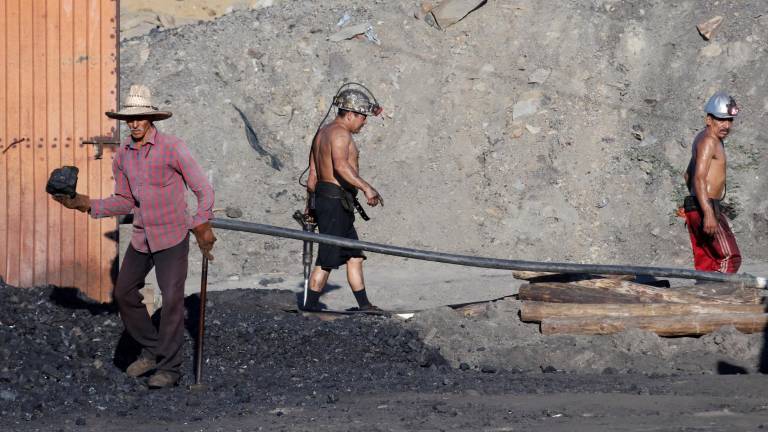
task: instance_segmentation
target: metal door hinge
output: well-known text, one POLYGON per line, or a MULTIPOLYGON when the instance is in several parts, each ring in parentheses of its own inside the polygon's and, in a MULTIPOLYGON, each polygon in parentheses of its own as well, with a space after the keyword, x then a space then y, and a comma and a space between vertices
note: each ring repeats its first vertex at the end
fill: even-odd
POLYGON ((121 145, 120 141, 108 140, 85 140, 81 143, 86 144, 96 145, 96 150, 94 154, 94 159, 98 160, 102 159, 103 153, 103 145, 121 145))

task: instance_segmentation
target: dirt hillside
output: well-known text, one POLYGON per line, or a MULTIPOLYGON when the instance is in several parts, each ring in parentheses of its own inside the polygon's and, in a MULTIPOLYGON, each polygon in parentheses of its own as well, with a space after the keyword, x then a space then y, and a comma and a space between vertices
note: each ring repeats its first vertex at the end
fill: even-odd
MULTIPOLYGON (((744 108, 726 145, 729 153, 728 201, 733 209, 733 226, 746 260, 765 260, 768 217, 764 200, 767 138, 761 128, 768 105, 768 87, 762 70, 766 60, 766 5, 759 1, 545 1, 490 0, 456 24, 441 31, 416 18, 419 1, 328 1, 320 2, 279 1, 210 9, 211 20, 182 25, 169 22, 146 34, 125 34, 121 50, 121 83, 124 93, 133 81, 151 84, 161 105, 176 114, 161 127, 186 139, 216 186, 218 217, 242 213, 241 219, 291 227, 291 212, 303 207, 304 190, 296 182, 306 164, 309 141, 338 87, 348 80, 361 81, 373 91, 386 110, 383 118, 372 119, 357 139, 361 149, 361 173, 386 197, 386 208, 371 210, 372 222, 358 224, 362 237, 371 241, 485 256, 562 261, 691 266, 691 254, 683 221, 673 215, 685 192, 680 175, 688 162, 691 139, 703 125, 703 104, 716 89, 731 91, 744 108), (334 42, 328 38, 341 29, 368 22, 373 29, 369 36, 334 42), (724 21, 707 42, 697 31, 696 24, 719 15, 724 21), (345 14, 350 18, 344 26, 337 25, 345 14)), ((212 277, 219 280, 299 266, 300 243, 221 231, 212 277)))

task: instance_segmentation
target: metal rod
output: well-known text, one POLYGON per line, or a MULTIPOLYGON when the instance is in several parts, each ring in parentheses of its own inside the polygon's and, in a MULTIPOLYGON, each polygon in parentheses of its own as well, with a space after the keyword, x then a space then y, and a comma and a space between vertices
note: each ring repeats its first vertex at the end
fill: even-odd
POLYGON ((512 270, 522 270, 561 273, 622 274, 680 278, 741 284, 747 286, 761 288, 766 288, 766 278, 754 276, 746 273, 730 274, 675 268, 619 265, 585 264, 542 262, 479 257, 428 251, 387 245, 349 239, 250 222, 226 220, 216 218, 211 221, 214 228, 225 229, 309 241, 349 248, 356 248, 372 252, 436 262, 476 267, 512 270))
POLYGON ((15 146, 15 145, 25 141, 26 140, 26 136, 22 138, 16 139, 11 142, 2 152, 2 154, 4 154, 11 148, 15 146))
POLYGON ((203 347, 205 324, 206 296, 207 291, 208 267, 208 258, 203 255, 202 261, 201 282, 199 316, 198 332, 197 341, 195 381, 195 385, 200 385, 202 380, 203 354, 203 347))

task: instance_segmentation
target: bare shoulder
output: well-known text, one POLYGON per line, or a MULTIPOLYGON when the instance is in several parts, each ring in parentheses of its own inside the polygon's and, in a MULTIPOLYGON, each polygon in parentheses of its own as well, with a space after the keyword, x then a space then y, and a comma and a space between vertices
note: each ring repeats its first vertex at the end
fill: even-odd
POLYGON ((698 153, 701 154, 707 152, 711 152, 715 150, 719 146, 720 142, 713 137, 707 134, 701 134, 696 144, 698 153))
POLYGON ((333 125, 329 125, 326 133, 328 138, 333 145, 341 145, 348 144, 351 140, 352 135, 349 131, 345 129, 340 126, 332 124, 333 125))

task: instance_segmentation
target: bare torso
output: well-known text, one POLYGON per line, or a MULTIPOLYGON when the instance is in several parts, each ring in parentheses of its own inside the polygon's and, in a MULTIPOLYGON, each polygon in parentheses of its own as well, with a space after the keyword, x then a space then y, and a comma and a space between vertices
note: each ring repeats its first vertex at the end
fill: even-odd
POLYGON ((706 173, 706 193, 710 199, 723 199, 726 191, 726 154, 723 144, 721 140, 708 134, 706 129, 697 135, 693 143, 691 165, 688 171, 688 175, 691 179, 691 194, 696 196, 696 189, 693 185, 695 176, 698 170, 704 170, 706 173))
POLYGON ((323 127, 317 135, 312 147, 312 156, 315 166, 318 181, 332 183, 337 185, 349 187, 348 184, 336 171, 333 160, 331 143, 333 139, 346 141, 347 161, 357 173, 359 152, 350 132, 335 123, 331 123, 323 127))
POLYGON ((358 161, 359 153, 357 145, 352 138, 352 134, 359 132, 366 122, 366 116, 356 113, 347 112, 346 115, 338 115, 335 120, 318 131, 313 141, 309 159, 309 174, 307 182, 307 189, 309 193, 314 193, 318 182, 326 182, 338 185, 349 190, 356 189, 362 191, 365 196, 367 202, 370 206, 383 205, 383 199, 376 189, 375 189, 358 174, 358 161))

